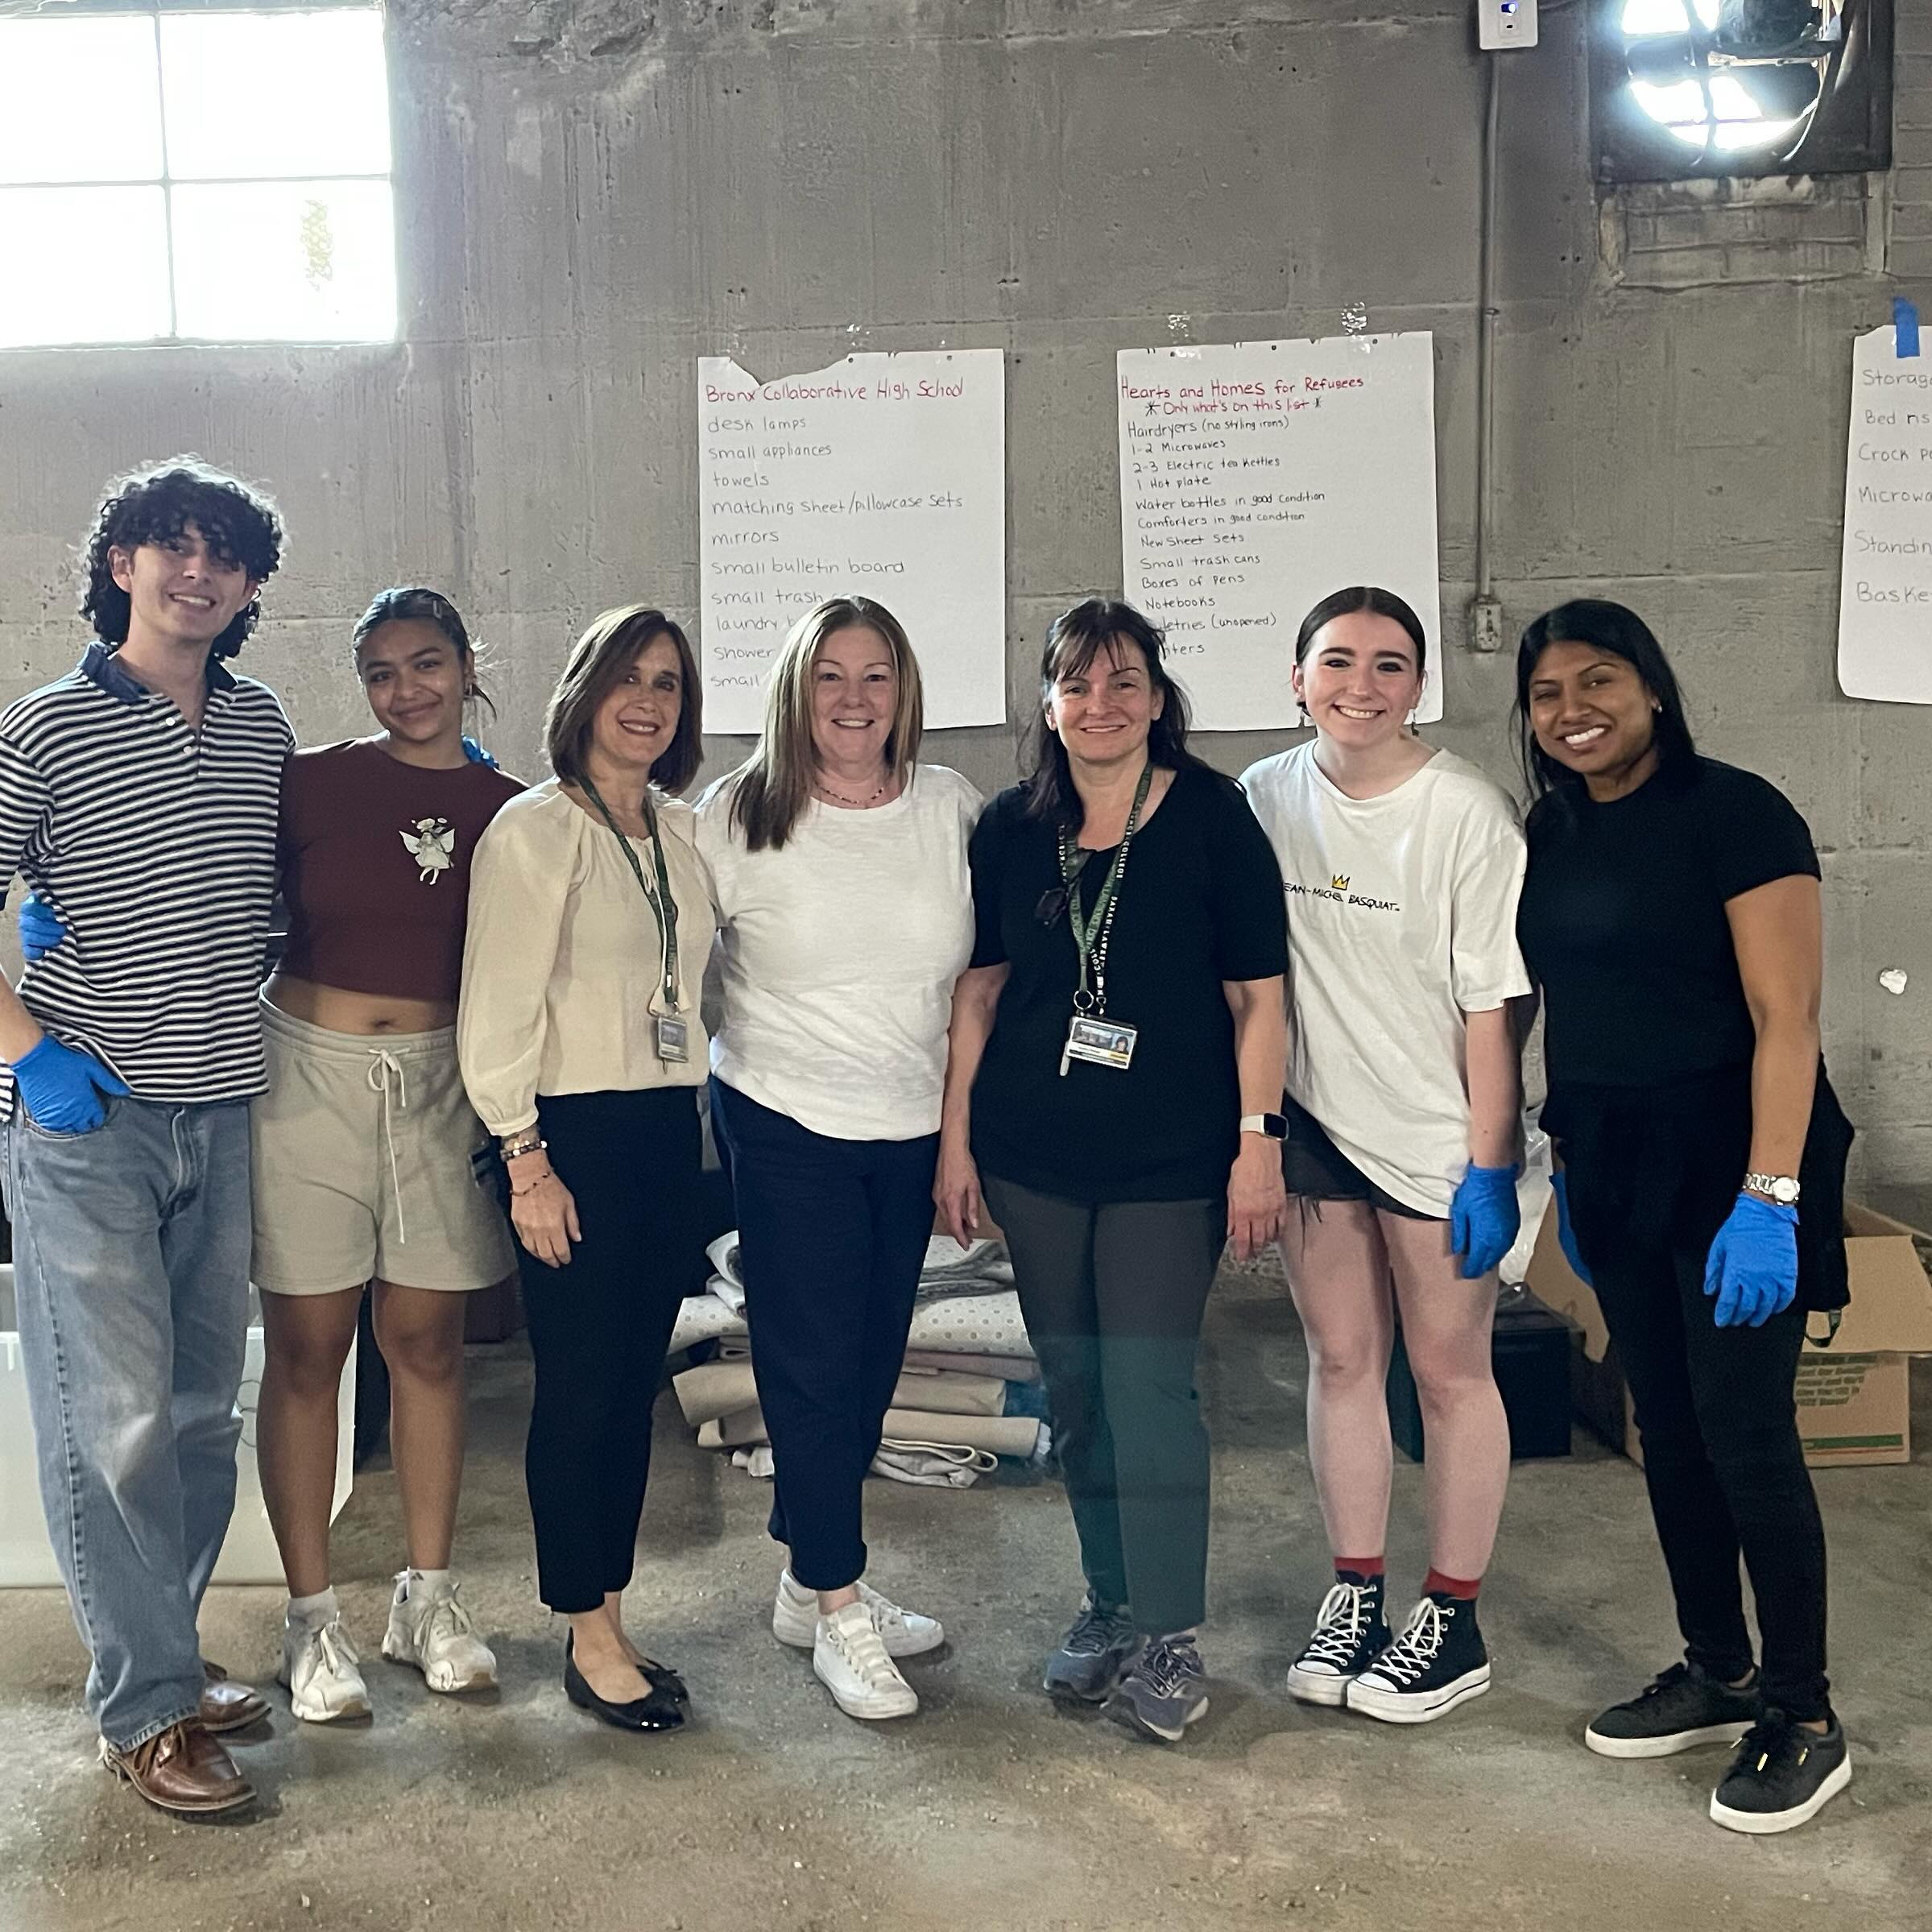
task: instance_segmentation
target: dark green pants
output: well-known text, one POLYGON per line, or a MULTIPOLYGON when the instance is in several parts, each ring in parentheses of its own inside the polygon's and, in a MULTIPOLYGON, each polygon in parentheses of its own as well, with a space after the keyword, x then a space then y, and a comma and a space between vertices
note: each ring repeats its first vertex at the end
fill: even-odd
POLYGON ((1141 1631, 1159 1636, 1192 1628, 1204 1620, 1210 1503, 1210 1445, 1194 1382, 1200 1326, 1227 1230, 1224 1199, 1083 1205, 986 1176, 985 1196, 1009 1244, 1023 1314, 1041 1369, 1090 1593, 1107 1607, 1127 1607, 1141 1631))

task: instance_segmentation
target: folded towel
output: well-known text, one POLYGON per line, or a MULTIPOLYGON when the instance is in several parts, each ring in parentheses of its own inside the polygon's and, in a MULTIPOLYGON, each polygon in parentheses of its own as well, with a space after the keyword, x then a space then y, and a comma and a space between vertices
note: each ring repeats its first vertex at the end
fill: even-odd
POLYGON ((916 1486, 962 1488, 970 1487, 983 1475, 997 1467, 997 1458, 989 1451, 959 1446, 883 1441, 871 1466, 871 1473, 916 1486))

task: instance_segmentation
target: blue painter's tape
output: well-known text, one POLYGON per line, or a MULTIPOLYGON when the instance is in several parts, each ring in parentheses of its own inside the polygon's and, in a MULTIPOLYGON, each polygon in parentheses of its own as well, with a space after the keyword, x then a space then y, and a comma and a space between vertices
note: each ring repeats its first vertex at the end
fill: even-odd
POLYGON ((1920 354, 1919 319, 1915 304, 1906 297, 1896 297, 1893 302, 1895 357, 1901 358, 1918 357, 1920 354))

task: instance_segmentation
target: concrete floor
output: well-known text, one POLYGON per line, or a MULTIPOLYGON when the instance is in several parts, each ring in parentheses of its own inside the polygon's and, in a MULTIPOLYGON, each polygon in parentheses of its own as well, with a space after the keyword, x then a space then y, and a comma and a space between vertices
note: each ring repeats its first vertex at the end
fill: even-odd
MULTIPOLYGON (((1584 1716, 1671 1660, 1673 1632, 1637 1470, 1580 1437, 1571 1459, 1519 1465, 1483 1611, 1498 1686, 1439 1726, 1405 1731, 1292 1705, 1279 1686, 1326 1576, 1301 1434, 1304 1355, 1279 1282, 1253 1271, 1224 1279, 1203 1369, 1217 1453, 1213 1713, 1183 1750, 1153 1748, 1101 1722, 1059 1715, 1034 1689, 1038 1659, 1078 1595, 1069 1523, 1057 1485, 982 1487, 958 1495, 874 1483, 869 1498, 876 1580, 948 1621, 950 1648, 909 1669, 925 1707, 912 1722, 872 1728, 844 1719, 765 1624, 777 1560, 761 1532, 766 1489, 692 1446, 667 1398, 631 1613, 635 1629, 693 1684, 702 1722, 672 1740, 618 1737, 566 1707, 557 1688, 561 1635, 535 1603, 519 1454, 527 1366, 516 1347, 478 1351, 461 1553, 468 1595, 499 1647, 505 1689, 482 1707, 437 1698, 374 1656, 399 1533, 393 1479, 366 1471, 338 1528, 338 1583, 378 1704, 372 1725, 345 1732, 298 1727, 279 1708, 271 1736, 242 1753, 266 1799, 252 1823, 176 1823, 140 1804, 95 1767, 77 1694, 84 1661, 59 1596, 0 1594, 0 1927, 27 1929, 439 1927, 705 1932, 1195 1927, 1561 1928, 1562 1932, 1784 1927, 1822 1910, 1842 1932, 1932 1927, 1932 1684, 1924 1662, 1932 1576, 1932 1462, 1820 1476, 1834 1548, 1836 1659, 1856 1781, 1812 1829, 1760 1843, 1717 1831, 1704 1812, 1721 1752, 1626 1766, 1593 1759, 1578 1741, 1584 1716)), ((280 1599, 267 1590, 221 1590, 204 1617, 209 1654, 267 1682, 280 1599)), ((1401 1467, 1391 1550, 1400 1595, 1420 1581, 1420 1471, 1401 1467)), ((1922 1377, 1919 1440, 1932 1441, 1922 1377)))

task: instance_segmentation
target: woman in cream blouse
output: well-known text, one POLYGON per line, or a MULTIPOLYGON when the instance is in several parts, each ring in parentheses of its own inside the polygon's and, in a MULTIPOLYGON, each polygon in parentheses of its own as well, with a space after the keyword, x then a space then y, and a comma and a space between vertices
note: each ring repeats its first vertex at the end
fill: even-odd
POLYGON ((649 1463, 649 1412, 696 1245, 683 1237, 701 1164, 697 1091, 707 1074, 708 1046, 697 1010, 714 925, 707 875, 693 846, 693 812, 673 796, 693 778, 701 757, 700 691, 689 642, 660 610, 635 605, 600 615, 577 641, 548 706, 545 735, 554 776, 506 804, 475 848, 458 1028, 458 1052, 470 1099, 499 1143, 507 1170, 536 1380, 526 1461, 543 1600, 569 1620, 564 1683, 571 1701, 621 1729, 672 1730, 683 1723, 688 1701, 676 1673, 643 1657, 623 1632, 619 1603, 630 1578, 649 1463))

